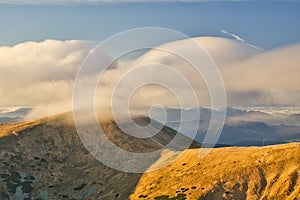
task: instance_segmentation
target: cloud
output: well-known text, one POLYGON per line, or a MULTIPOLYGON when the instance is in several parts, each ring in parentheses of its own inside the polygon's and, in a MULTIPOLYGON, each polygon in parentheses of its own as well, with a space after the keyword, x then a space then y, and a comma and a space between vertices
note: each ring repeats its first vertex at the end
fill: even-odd
MULTIPOLYGON (((67 41, 46 40, 42 42, 27 42, 11 47, 0 47, 0 94, 2 98, 0 100, 0 105, 25 105, 36 106, 52 104, 55 102, 60 102, 68 100, 72 94, 73 82, 76 72, 82 61, 82 60, 94 45, 92 42, 71 40, 67 41)), ((52 108, 52 113, 55 114, 55 109, 52 108)), ((67 108, 70 110, 70 106, 67 108)), ((61 110, 57 110, 59 113, 61 110)))
MULTIPOLYGON (((11 47, 0 47, 0 96, 0 106, 19 105, 27 105, 35 107, 28 117, 33 118, 61 113, 72 110, 72 96, 75 76, 83 60, 95 45, 93 42, 72 40, 66 41, 47 40, 42 42, 27 42, 11 47)), ((224 81, 228 99, 228 105, 233 106, 255 106, 259 105, 266 106, 280 106, 285 105, 300 106, 300 81, 299 77, 300 71, 299 65, 300 59, 298 55, 300 51, 300 44, 296 44, 269 51, 262 52, 246 44, 225 38, 208 37, 192 38, 207 50, 218 66, 224 81)), ((150 50, 139 58, 115 63, 103 76, 96 94, 97 100, 97 109, 109 108, 111 101, 111 94, 119 79, 134 67, 151 63, 158 63, 167 65, 178 71, 190 81, 194 88, 201 106, 210 106, 210 98, 203 78, 195 72, 192 66, 181 58, 170 53, 157 50, 150 50)), ((170 107, 178 107, 178 102, 174 95, 167 89, 153 85, 149 85, 136 91, 130 100, 132 111, 139 108, 143 109, 158 103, 170 107)), ((164 70, 156 71, 150 68, 146 68, 143 74, 134 77, 130 80, 146 80, 151 74, 159 79, 173 83, 173 87, 178 89, 188 105, 190 97, 182 84, 178 82, 175 76, 164 70)), ((120 92, 116 95, 119 102, 125 99, 132 88, 131 81, 126 81, 118 86, 120 92)), ((187 41, 183 40, 161 45, 160 48, 165 46, 190 50, 187 41)), ((83 89, 90 88, 90 80, 96 77, 93 70, 83 77, 83 89)))
POLYGON ((249 46, 256 49, 261 51, 265 51, 263 48, 247 43, 248 42, 239 36, 235 34, 231 33, 228 32, 228 31, 221 29, 220 32, 224 34, 228 35, 233 38, 239 42, 244 43, 249 46))
POLYGON ((231 36, 238 41, 245 43, 246 41, 239 36, 228 32, 222 29, 221 28, 221 32, 227 35, 231 36))
MULTIPOLYGON (((247 44, 223 38, 202 37, 192 39, 202 45, 210 54, 218 66, 222 75, 227 93, 228 103, 231 106, 300 106, 300 78, 299 80, 300 69, 299 65, 300 59, 298 55, 300 51, 300 44, 295 44, 268 51, 261 51, 247 44)), ((193 74, 193 72, 188 70, 191 66, 172 56, 153 51, 150 51, 140 59, 140 63, 146 62, 163 63, 170 65, 177 69, 184 69, 183 73, 193 82, 198 85, 198 91, 201 101, 204 105, 208 104, 206 87, 202 86, 204 82, 193 74)), ((184 41, 180 41, 173 44, 179 48, 184 48, 184 41)))
MULTIPOLYGON (((300 44, 294 44, 286 47, 283 47, 259 54, 241 62, 229 66, 228 69, 223 71, 223 76, 226 77, 225 83, 231 92, 249 94, 248 91, 256 92, 256 98, 252 95, 254 101, 250 104, 265 105, 294 105, 300 106, 300 81, 299 79, 300 69, 299 65, 300 59, 298 55, 300 51, 300 44)), ((238 96, 236 96, 232 103, 242 103, 238 96)))

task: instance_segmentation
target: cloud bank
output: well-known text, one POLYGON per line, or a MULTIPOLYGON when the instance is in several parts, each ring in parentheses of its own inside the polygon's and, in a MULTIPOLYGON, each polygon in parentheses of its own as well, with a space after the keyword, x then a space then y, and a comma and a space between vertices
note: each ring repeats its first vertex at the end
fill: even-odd
MULTIPOLYGON (((262 51, 244 42, 235 41, 223 38, 206 37, 192 39, 204 47, 212 57, 217 64, 223 77, 227 94, 229 106, 300 106, 300 78, 299 80, 300 69, 299 65, 300 59, 298 55, 300 51, 300 44, 295 44, 268 51, 262 51)), ((146 62, 155 62, 168 64, 178 68, 183 68, 186 72, 189 67, 177 58, 167 55, 163 56, 159 53, 155 54, 151 52, 143 56, 141 63, 146 62)), ((179 42, 174 44, 181 48, 188 48, 179 42)), ((192 78, 193 72, 186 76, 192 81, 197 81, 192 78)), ((201 91, 205 88, 198 88, 203 98, 204 91, 201 91)), ((199 85, 204 84, 199 81, 199 85)))
MULTIPOLYGON (((77 71, 83 60, 96 44, 88 41, 65 41, 47 40, 42 42, 27 42, 11 47, 0 47, 0 96, 0 106, 19 105, 27 105, 35 107, 28 117, 33 118, 51 115, 72 110, 72 96, 74 79, 77 71)), ((226 88, 229 106, 300 106, 300 81, 299 77, 300 71, 299 62, 300 43, 269 51, 262 52, 246 44, 225 38, 207 37, 201 37, 192 39, 202 45, 210 54, 220 69, 226 88)), ((167 52, 162 52, 158 50, 151 50, 140 57, 134 60, 115 63, 113 67, 105 73, 100 82, 100 86, 97 92, 97 104, 101 109, 110 105, 110 99, 113 89, 120 77, 130 70, 135 66, 151 63, 165 64, 179 71, 192 83, 196 86, 196 92, 201 106, 209 106, 210 100, 206 86, 201 76, 195 73, 189 63, 167 52)), ((170 107, 176 107, 178 103, 175 97, 167 89, 150 85, 139 90, 133 95, 131 102, 136 108, 150 106, 157 103, 170 107)), ((166 80, 174 81, 174 77, 162 71, 158 72, 148 71, 145 75, 137 78, 143 79, 150 73, 156 73, 166 80)), ((172 45, 177 48, 189 48, 184 41, 177 41, 163 45, 172 45)), ((120 100, 127 92, 130 84, 124 83, 121 87, 120 100)), ((92 73, 86 75, 87 84, 82 87, 89 87, 88 82, 90 76, 96 76, 92 73)), ((181 85, 173 85, 180 89, 181 85)))
POLYGON ((0 94, 2 98, 0 100, 0 105, 27 105, 36 107, 40 106, 44 108, 40 115, 54 114, 72 108, 66 102, 72 94, 73 82, 76 72, 82 61, 82 60, 94 45, 93 43, 84 41, 65 41, 47 40, 42 42, 27 42, 11 47, 0 47, 0 94), (51 107, 52 104, 56 106, 51 107))

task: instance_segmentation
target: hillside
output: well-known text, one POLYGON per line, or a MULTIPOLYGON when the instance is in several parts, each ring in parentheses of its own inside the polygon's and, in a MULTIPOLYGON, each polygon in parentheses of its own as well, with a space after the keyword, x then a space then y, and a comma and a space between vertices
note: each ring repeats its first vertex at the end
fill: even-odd
MULTIPOLYGON (((162 170, 144 174, 141 178, 134 192, 131 196, 131 199, 150 199, 163 200, 188 199, 192 200, 199 199, 205 199, 209 200, 214 199, 234 199, 241 200, 245 199, 249 200, 264 199, 288 199, 293 200, 300 199, 300 143, 292 143, 290 144, 279 145, 264 147, 232 147, 213 149, 212 152, 203 158, 199 158, 199 150, 195 149, 187 150, 178 160, 162 170)), ((169 154, 165 154, 165 157, 172 155, 171 151, 169 154)), ((167 158, 160 158, 162 160, 167 158)))
MULTIPOLYGON (((66 114, 29 122, 5 124, 0 124, 0 200, 7 200, 15 199, 20 200, 33 199, 50 200, 55 199, 92 200, 133 199, 156 199, 160 200, 177 199, 247 199, 251 200, 260 199, 299 199, 300 185, 299 175, 300 171, 300 143, 263 147, 233 147, 213 149, 205 158, 199 158, 199 149, 187 149, 180 158, 164 169, 143 174, 135 174, 120 172, 105 166, 94 158, 83 146, 77 134, 70 114, 66 114)), ((122 148, 133 152, 149 152, 155 150, 168 143, 177 134, 174 130, 165 126, 155 137, 144 140, 135 138, 124 133, 119 129, 114 121, 108 120, 100 123, 108 138, 122 148)), ((168 150, 148 168, 156 166, 178 153, 168 150)), ((147 125, 150 118, 140 117, 134 120, 141 125, 147 125)), ((200 147, 200 144, 194 142, 191 147, 200 147)))
MULTIPOLYGON (((76 200, 85 199, 127 199, 133 191, 141 175, 121 172, 112 169, 105 166, 94 158, 84 147, 77 134, 70 114, 61 115, 29 122, 6 124, 0 124, 0 200, 6 200, 41 199, 46 200, 59 199, 72 199, 76 200)), ((109 139, 120 147, 129 151, 140 152, 149 152, 162 147, 158 144, 167 144, 177 132, 165 126, 154 138, 150 138, 145 140, 134 138, 122 132, 113 121, 109 121, 101 122, 101 126, 109 139)), ((148 123, 149 118, 142 117, 137 120, 141 125, 148 123)), ((193 143, 196 148, 201 144, 193 143)))

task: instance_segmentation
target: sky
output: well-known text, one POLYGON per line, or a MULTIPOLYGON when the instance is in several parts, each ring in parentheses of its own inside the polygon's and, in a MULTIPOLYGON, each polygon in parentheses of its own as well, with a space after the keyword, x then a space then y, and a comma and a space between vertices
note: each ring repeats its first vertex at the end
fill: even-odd
POLYGON ((101 41, 112 35, 125 30, 133 28, 149 26, 169 28, 179 31, 192 37, 203 36, 214 36, 231 37, 220 30, 232 33, 251 43, 264 49, 270 49, 298 42, 300 41, 300 2, 275 2, 271 1, 229 2, 148 2, 123 3, 118 1, 109 3, 87 3, 84 1, 77 1, 82 3, 73 4, 68 1, 60 1, 62 5, 41 3, 38 5, 27 3, 32 1, 2 1, 0 3, 0 46, 10 45, 9 46, 28 41, 42 41, 46 39, 65 40, 72 40, 70 39, 101 41))

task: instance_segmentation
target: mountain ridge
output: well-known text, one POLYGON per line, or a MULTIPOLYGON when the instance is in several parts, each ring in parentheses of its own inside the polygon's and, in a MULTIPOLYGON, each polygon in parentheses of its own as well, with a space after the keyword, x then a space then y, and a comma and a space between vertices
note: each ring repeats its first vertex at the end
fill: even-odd
MULTIPOLYGON (((110 168, 101 163, 92 156, 84 146, 76 132, 71 113, 58 115, 33 121, 19 123, 1 124, 0 127, 0 157, 1 161, 0 166, 0 200, 19 199, 85 199, 127 199, 134 189, 139 179, 141 174, 127 173, 118 171, 110 168)), ((114 122, 109 120, 100 124, 107 133, 108 138, 125 150, 141 152, 145 151, 150 152, 161 147, 149 140, 141 144, 127 135, 123 134, 121 130, 117 128, 114 122)), ((178 132, 165 126, 163 132, 159 132, 157 139, 162 139, 162 143, 167 143, 178 132)), ((196 146, 201 144, 194 143, 196 146)))

